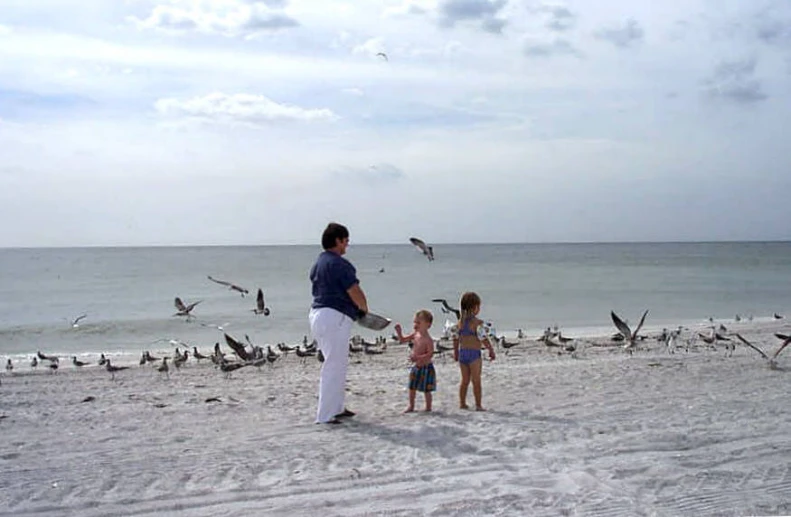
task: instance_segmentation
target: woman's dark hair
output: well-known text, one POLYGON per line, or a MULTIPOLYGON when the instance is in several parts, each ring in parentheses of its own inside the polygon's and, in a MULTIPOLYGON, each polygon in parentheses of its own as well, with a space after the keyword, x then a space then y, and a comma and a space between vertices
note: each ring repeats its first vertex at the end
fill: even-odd
POLYGON ((341 224, 332 222, 327 225, 327 226, 322 235, 322 246, 324 250, 327 250, 335 247, 337 243, 337 239, 345 239, 349 237, 349 232, 347 228, 341 224))

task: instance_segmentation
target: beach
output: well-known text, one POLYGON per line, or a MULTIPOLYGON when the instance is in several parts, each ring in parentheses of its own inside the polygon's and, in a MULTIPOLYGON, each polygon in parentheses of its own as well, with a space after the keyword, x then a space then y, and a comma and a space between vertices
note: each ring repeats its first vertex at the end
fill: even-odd
MULTIPOLYGON (((390 344, 382 355, 356 354, 350 358, 346 406, 358 414, 339 425, 314 425, 319 362, 313 357, 303 361, 291 354, 261 368, 245 367, 226 377, 207 360, 197 364, 193 358, 167 378, 153 366, 132 366, 114 376, 95 364, 79 370, 63 359, 57 373, 27 369, 0 376, 0 490, 0 515, 308 515, 320 512, 326 515, 779 515, 791 513, 791 408, 787 401, 791 355, 786 349, 772 370, 758 353, 739 343, 730 358, 724 344, 708 345, 697 339, 688 347, 679 339, 673 353, 649 336, 632 355, 606 337, 576 337, 574 354, 535 341, 539 334, 531 334, 510 349, 499 348, 497 360, 483 364, 484 413, 458 409, 458 367, 450 357, 436 357, 438 384, 432 413, 401 414, 407 403, 407 347, 390 344)), ((781 342, 772 333, 789 331, 780 321, 729 323, 728 332, 736 331, 771 354, 781 342)), ((703 325, 683 331, 682 339, 707 330, 703 325)))

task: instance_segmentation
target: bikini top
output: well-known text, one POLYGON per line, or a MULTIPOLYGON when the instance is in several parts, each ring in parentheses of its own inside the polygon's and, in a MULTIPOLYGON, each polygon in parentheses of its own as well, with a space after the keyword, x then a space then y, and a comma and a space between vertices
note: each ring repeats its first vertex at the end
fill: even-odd
POLYGON ((470 329, 470 323, 474 318, 471 317, 464 320, 462 325, 458 332, 459 336, 470 336, 477 337, 477 331, 470 329))

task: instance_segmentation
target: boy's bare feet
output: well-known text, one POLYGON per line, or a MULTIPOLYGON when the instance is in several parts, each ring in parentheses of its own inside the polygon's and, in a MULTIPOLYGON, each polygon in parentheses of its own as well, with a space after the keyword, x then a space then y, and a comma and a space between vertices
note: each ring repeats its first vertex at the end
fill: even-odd
POLYGON ((486 409, 481 406, 476 406, 475 410, 478 411, 487 411, 486 409))
POLYGON ((430 412, 433 410, 430 408, 426 408, 422 411, 426 412, 430 412))
POLYGON ((469 406, 465 404, 462 404, 458 407, 461 409, 469 409, 469 406))
POLYGON ((414 412, 414 408, 410 407, 409 407, 403 411, 404 414, 414 412))

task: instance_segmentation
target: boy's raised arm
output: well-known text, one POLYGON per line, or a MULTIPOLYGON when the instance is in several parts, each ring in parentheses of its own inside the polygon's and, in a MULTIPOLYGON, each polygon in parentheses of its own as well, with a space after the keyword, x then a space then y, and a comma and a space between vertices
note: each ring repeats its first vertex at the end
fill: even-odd
POLYGON ((402 328, 400 324, 401 323, 396 323, 395 327, 394 327, 398 341, 401 343, 407 342, 412 340, 414 336, 414 333, 408 334, 410 335, 404 336, 402 333, 402 328))

